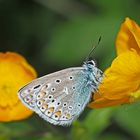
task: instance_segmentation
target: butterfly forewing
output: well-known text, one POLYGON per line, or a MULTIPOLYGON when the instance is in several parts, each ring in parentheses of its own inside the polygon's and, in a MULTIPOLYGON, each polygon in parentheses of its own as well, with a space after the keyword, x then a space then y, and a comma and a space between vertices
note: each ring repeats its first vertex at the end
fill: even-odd
POLYGON ((84 108, 85 106, 89 101, 91 93, 91 88, 86 85, 87 81, 84 81, 85 77, 83 70, 83 67, 79 67, 77 68, 70 68, 63 70, 44 76, 33 81, 25 86, 21 89, 19 91, 19 97, 24 104, 29 108, 33 110, 46 120, 51 123, 61 125, 69 125, 76 118, 77 118, 84 108))

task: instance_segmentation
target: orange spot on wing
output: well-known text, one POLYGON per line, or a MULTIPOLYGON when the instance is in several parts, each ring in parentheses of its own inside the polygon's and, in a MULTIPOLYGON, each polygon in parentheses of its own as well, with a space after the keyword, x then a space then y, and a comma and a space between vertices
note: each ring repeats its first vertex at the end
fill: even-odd
POLYGON ((70 119, 71 117, 72 116, 68 113, 65 113, 65 115, 66 119, 70 119))
POLYGON ((47 104, 43 104, 42 107, 46 109, 48 108, 48 105, 47 104))
POLYGON ((46 94, 46 92, 42 91, 38 94, 40 97, 40 98, 44 97, 46 94))
POLYGON ((51 112, 54 112, 54 107, 50 107, 48 110, 51 112))
POLYGON ((58 111, 53 114, 56 115, 59 119, 61 116, 61 111, 58 111))

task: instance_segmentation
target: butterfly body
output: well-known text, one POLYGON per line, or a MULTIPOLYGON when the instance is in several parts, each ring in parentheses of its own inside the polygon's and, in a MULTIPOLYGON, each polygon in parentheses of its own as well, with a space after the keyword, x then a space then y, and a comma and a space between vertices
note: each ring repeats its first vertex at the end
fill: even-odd
POLYGON ((49 122, 55 125, 69 125, 73 122, 72 121, 76 119, 84 109, 87 104, 90 100, 91 94, 96 91, 102 79, 102 71, 97 68, 94 63, 94 61, 89 61, 84 63, 85 64, 81 67, 71 68, 66 69, 50 74, 47 75, 34 80, 30 83, 20 89, 18 93, 19 97, 25 106, 26 106, 37 113, 38 114, 44 119, 49 122))

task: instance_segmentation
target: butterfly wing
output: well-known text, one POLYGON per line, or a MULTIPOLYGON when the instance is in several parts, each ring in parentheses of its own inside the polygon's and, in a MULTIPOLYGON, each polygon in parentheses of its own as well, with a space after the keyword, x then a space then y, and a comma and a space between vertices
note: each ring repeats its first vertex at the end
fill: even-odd
POLYGON ((34 111, 38 114, 44 119, 49 122, 56 125, 67 125, 71 124, 73 120, 77 118, 83 110, 90 99, 92 89, 86 85, 87 82, 85 76, 86 76, 83 70, 83 67, 78 67, 76 68, 70 68, 59 71, 42 77, 34 80, 19 90, 18 94, 21 101, 29 108, 34 111))

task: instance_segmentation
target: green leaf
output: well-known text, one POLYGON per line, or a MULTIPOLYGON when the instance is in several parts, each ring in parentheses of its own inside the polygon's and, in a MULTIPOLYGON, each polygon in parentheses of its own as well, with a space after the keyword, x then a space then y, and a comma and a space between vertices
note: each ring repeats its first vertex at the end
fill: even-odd
POLYGON ((125 105, 119 108, 118 109, 116 112, 114 117, 118 124, 119 125, 129 133, 138 138, 139 140, 140 138, 140 133, 139 129, 140 123, 140 103, 136 103, 129 105, 125 105))
POLYGON ((83 122, 84 125, 89 132, 89 133, 95 137, 99 135, 102 131, 110 125, 110 119, 112 116, 114 112, 114 109, 116 108, 106 108, 104 109, 99 109, 91 111, 89 114, 83 122))
POLYGON ((22 135, 23 135, 30 132, 34 129, 30 124, 25 121, 21 121, 23 122, 14 122, 4 123, 0 123, 0 133, 6 134, 7 135, 11 137, 16 137, 22 135))
POLYGON ((71 139, 76 140, 80 139, 81 140, 92 140, 91 136, 87 130, 84 125, 77 120, 77 121, 74 122, 72 126, 71 133, 71 139))
POLYGON ((4 134, 0 134, 0 140, 10 140, 10 137, 4 134))
POLYGON ((65 140, 65 136, 61 135, 55 135, 51 133, 46 133, 46 135, 40 140, 65 140))
POLYGON ((45 60, 50 63, 54 63, 60 66, 69 66, 75 63, 79 63, 81 64, 91 49, 97 42, 99 37, 102 36, 102 40, 101 42, 92 55, 96 58, 101 59, 103 60, 99 63, 102 65, 103 63, 105 67, 107 63, 109 65, 114 56, 115 48, 114 44, 115 40, 115 38, 118 28, 120 25, 120 19, 114 18, 102 18, 104 17, 98 18, 93 18, 92 16, 87 18, 86 17, 80 18, 60 24, 55 28, 50 41, 48 45, 50 45, 48 47, 44 48, 43 52, 43 60, 45 57, 45 60))
POLYGON ((129 140, 129 138, 121 134, 117 133, 108 133, 110 134, 105 134, 100 136, 98 139, 101 140, 129 140))
POLYGON ((96 139, 102 131, 106 129, 110 124, 110 119, 113 113, 114 108, 110 108, 106 109, 100 109, 91 111, 84 120, 80 121, 75 121, 72 126, 72 138, 75 140, 79 139, 82 140, 92 140, 93 138, 96 139))

